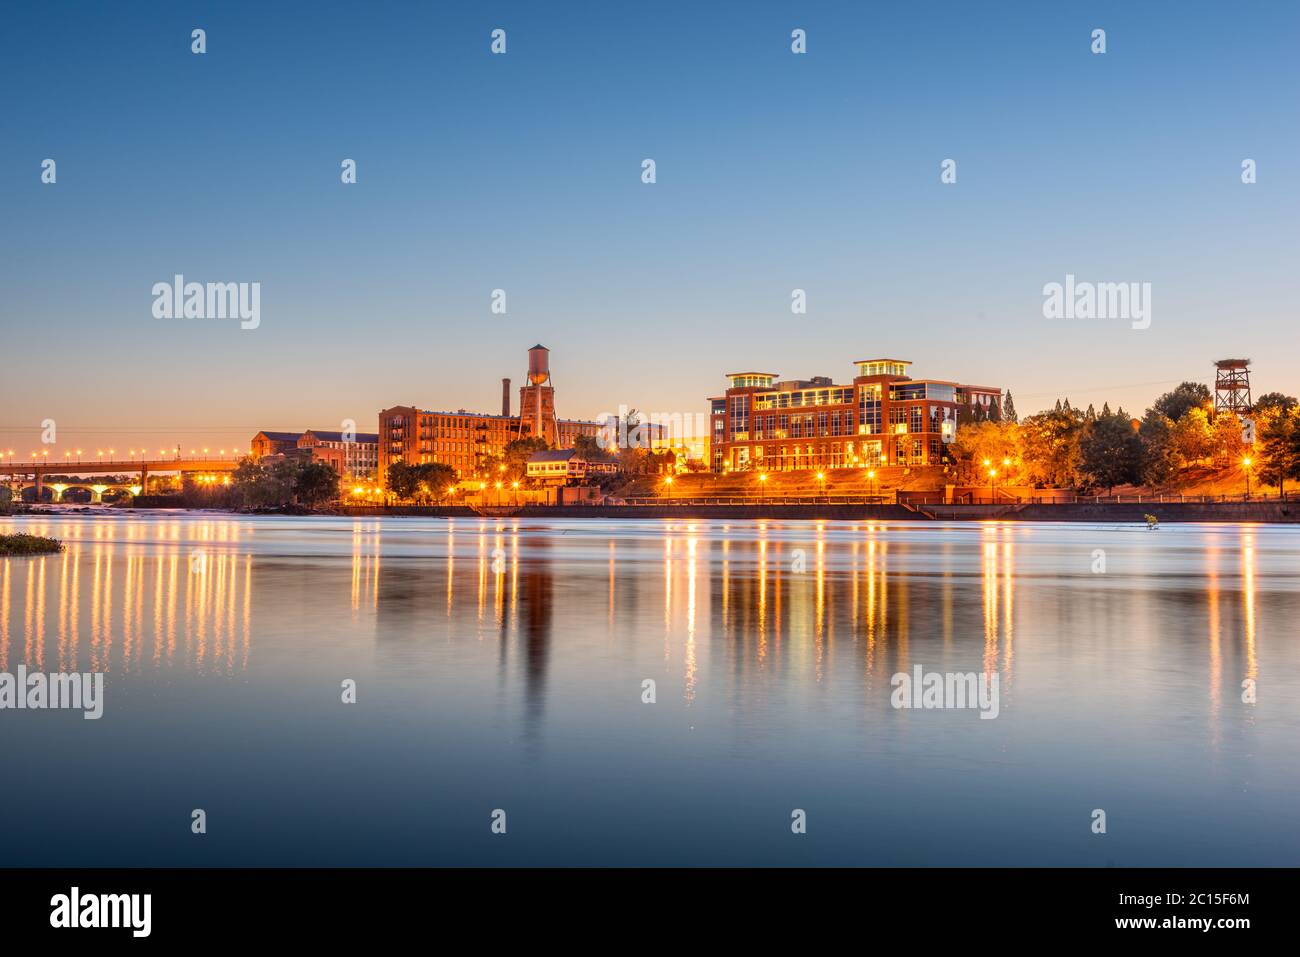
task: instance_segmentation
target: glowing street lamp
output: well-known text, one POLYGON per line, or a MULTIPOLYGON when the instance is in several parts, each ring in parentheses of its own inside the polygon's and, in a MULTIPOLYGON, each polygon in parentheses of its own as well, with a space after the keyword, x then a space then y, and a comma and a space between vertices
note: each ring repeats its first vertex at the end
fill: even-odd
POLYGON ((1250 470, 1252 463, 1252 459, 1249 457, 1244 457, 1242 463, 1245 471, 1246 481, 1246 498, 1250 498, 1250 470))
POLYGON ((765 485, 768 476, 764 471, 758 475, 760 486, 760 498, 761 500, 765 498, 765 485))

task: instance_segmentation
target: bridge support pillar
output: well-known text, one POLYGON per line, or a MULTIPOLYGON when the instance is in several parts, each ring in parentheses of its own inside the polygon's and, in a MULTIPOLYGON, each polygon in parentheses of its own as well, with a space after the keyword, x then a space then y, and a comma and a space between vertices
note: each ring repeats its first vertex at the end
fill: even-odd
POLYGON ((140 488, 141 486, 141 495, 148 495, 147 485, 148 471, 147 467, 142 466, 141 473, 140 488))
POLYGON ((34 501, 39 504, 43 498, 43 474, 38 472, 34 474, 34 486, 35 488, 34 501))

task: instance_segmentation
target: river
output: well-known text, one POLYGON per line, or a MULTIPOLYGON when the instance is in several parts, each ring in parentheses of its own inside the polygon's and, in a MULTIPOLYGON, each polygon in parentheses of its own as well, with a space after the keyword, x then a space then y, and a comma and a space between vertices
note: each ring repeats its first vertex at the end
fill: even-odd
POLYGON ((2 865, 765 865, 1293 865, 1300 857, 1300 528, 1268 525, 1139 525, 302 518, 115 512, 0 519, 0 530, 52 535, 68 543, 64 554, 0 559, 0 672, 104 672, 103 715, 94 721, 73 710, 0 710, 2 865), (895 675, 921 672, 996 677, 997 709, 896 707, 895 675), (207 832, 193 833, 193 810, 202 809, 207 832))

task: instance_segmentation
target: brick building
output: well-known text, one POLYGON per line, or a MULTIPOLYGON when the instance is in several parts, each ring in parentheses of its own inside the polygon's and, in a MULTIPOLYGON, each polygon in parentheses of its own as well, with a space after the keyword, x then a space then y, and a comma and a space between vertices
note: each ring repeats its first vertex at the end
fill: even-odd
POLYGON ((710 435, 712 471, 828 469, 890 465, 935 465, 945 461, 944 447, 955 436, 958 417, 965 411, 975 418, 1000 417, 1001 390, 993 387, 966 385, 946 380, 910 378, 908 360, 873 359, 856 361, 857 374, 850 383, 837 385, 828 377, 778 381, 775 373, 747 372, 729 374, 725 394, 710 399, 710 435))
POLYGON ((509 379, 502 379, 502 407, 500 415, 460 410, 454 412, 422 410, 414 406, 393 406, 379 412, 377 476, 384 483, 389 464, 400 461, 412 463, 440 462, 452 466, 462 478, 481 472, 491 458, 503 455, 507 445, 514 440, 538 437, 554 448, 571 448, 579 435, 598 437, 604 427, 602 422, 562 419, 556 415, 555 392, 549 370, 549 350, 539 344, 530 349, 526 384, 520 388, 520 415, 511 415, 509 379))

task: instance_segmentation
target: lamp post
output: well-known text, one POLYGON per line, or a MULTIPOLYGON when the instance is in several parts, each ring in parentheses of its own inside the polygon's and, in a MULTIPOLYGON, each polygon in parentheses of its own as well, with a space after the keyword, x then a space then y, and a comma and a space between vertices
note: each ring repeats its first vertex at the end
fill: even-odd
POLYGON ((822 495, 828 502, 828 498, 826 494, 826 477, 824 472, 818 472, 816 477, 821 486, 822 495))
POLYGON ((767 473, 759 473, 760 491, 760 500, 765 501, 765 485, 767 478, 767 473))
POLYGON ((869 469, 867 474, 870 482, 870 489, 873 496, 876 494, 876 484, 875 479, 876 473, 874 469, 869 469))
POLYGON ((990 485, 990 499, 993 500, 994 480, 997 473, 996 469, 989 469, 990 485))
POLYGON ((1246 483, 1246 499, 1250 499, 1250 470, 1252 463, 1251 457, 1245 457, 1243 460, 1243 466, 1245 471, 1246 483))

